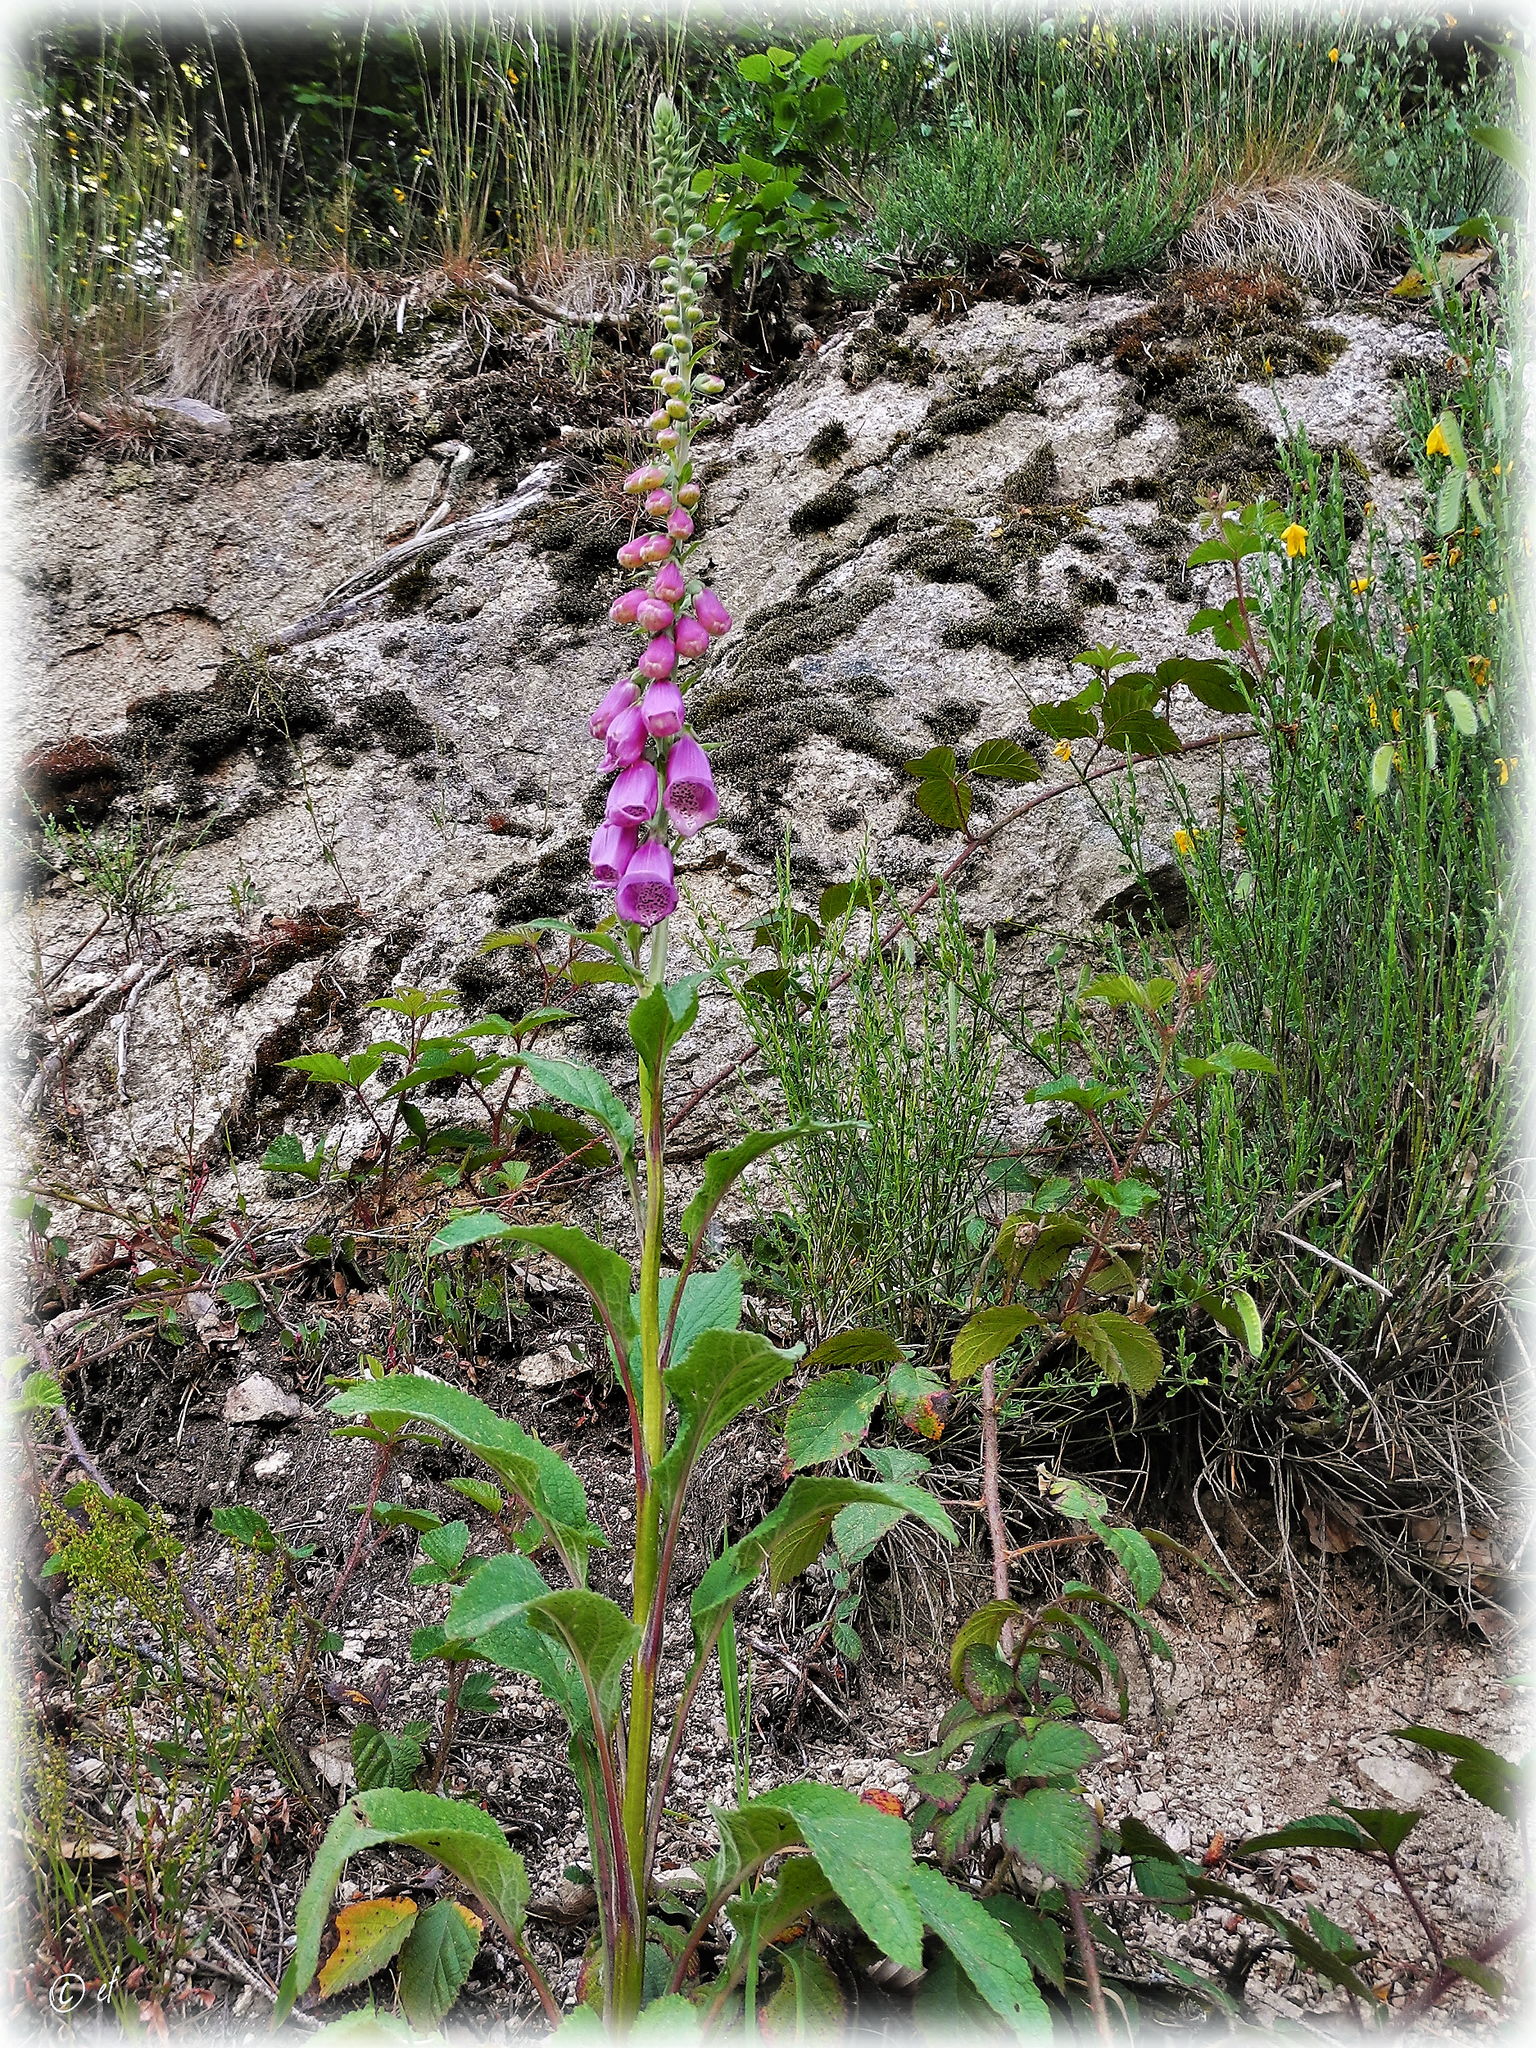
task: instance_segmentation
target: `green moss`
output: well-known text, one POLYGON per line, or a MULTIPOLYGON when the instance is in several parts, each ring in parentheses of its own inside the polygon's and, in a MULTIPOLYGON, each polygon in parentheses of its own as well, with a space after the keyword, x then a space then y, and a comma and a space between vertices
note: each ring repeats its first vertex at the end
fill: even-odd
POLYGON ((806 459, 822 468, 830 467, 840 459, 852 445, 851 438, 845 425, 841 420, 833 420, 824 424, 813 436, 806 449, 806 459))
POLYGON ((1198 513, 1203 497, 1219 486, 1237 503, 1266 496, 1284 496, 1286 486, 1272 437, 1250 407, 1227 391, 1202 383, 1189 386, 1173 405, 1172 416, 1179 430, 1179 449, 1158 479, 1158 505, 1163 514, 1190 520, 1198 513))
POLYGON ((399 617, 422 609, 432 602, 438 594, 434 574, 435 566, 446 550, 427 550, 399 573, 388 586, 388 595, 384 611, 386 617, 399 617))
POLYGON ((631 523, 595 497, 542 515, 533 523, 532 551, 545 557, 556 590, 552 601, 529 615, 527 624, 586 625, 600 623, 619 584, 615 552, 629 537, 631 523))
POLYGON ((388 689, 370 695, 359 710, 359 722, 375 735, 383 746, 398 759, 412 759, 439 746, 437 729, 402 689, 388 689))
POLYGON ((1005 479, 1002 494, 1004 504, 1011 507, 1030 508, 1051 504, 1058 497, 1059 467, 1053 443, 1046 441, 1023 464, 1005 479))
POLYGON ((1263 269, 1249 274, 1219 270, 1189 270, 1176 274, 1151 308, 1114 328, 1109 337, 1115 362, 1135 378, 1134 396, 1139 399, 1194 379, 1227 383, 1325 370, 1347 346, 1347 339, 1334 331, 1308 325, 1302 317, 1303 296, 1289 280, 1263 269))
POLYGON ((946 696, 929 711, 921 714, 921 720, 931 734, 936 744, 958 747, 982 720, 980 707, 972 702, 946 696))
POLYGON ((921 345, 905 343, 882 331, 877 323, 857 330, 843 353, 841 372, 844 382, 857 392, 880 380, 924 388, 938 367, 933 354, 921 345))
POLYGON ((893 557, 892 569, 911 571, 926 581, 945 584, 971 583, 995 600, 1004 600, 1012 591, 1012 577, 1007 564, 993 547, 979 540, 973 528, 966 521, 953 521, 913 539, 893 557))
POLYGON ((1020 660, 1043 652, 1078 648, 1083 630, 1076 607, 1049 596, 1030 595, 1000 604, 990 615, 977 619, 952 622, 942 633, 943 645, 959 649, 987 645, 1020 660))
POLYGON ((798 537, 826 531, 847 519, 857 509, 858 499, 852 485, 846 478, 839 481, 800 505, 791 515, 788 522, 789 532, 798 537))

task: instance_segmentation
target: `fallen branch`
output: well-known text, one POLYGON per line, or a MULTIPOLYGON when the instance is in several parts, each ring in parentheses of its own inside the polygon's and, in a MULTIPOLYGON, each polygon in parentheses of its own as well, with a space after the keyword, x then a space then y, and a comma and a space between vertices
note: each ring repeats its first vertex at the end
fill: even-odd
POLYGON ((1299 1249, 1303 1250, 1349 1277, 1373 1290, 1385 1301, 1393 1300, 1392 1292, 1381 1282, 1340 1258, 1283 1229, 1277 1229, 1274 1234, 1299 1249))
MULTIPOLYGON (((208 1934, 207 1946, 217 1957, 226 1969, 251 1989, 258 1992, 275 2006, 279 1994, 278 1988, 270 1983, 262 1972, 246 1962, 215 1936, 208 1934)), ((288 2015, 293 2024, 304 2031, 319 2032, 321 2023, 296 2008, 288 2015)))
POLYGON ((119 1023, 116 1071, 118 1101, 125 1106, 130 1102, 127 1085, 129 1035, 134 1010, 147 989, 167 971, 171 961, 166 959, 159 962, 135 983, 120 1014, 119 1023))
POLYGON ((143 961, 133 963, 94 997, 72 1020, 68 1036, 42 1062, 21 1100, 20 1114, 34 1114, 40 1107, 49 1089, 62 1071, 65 1063, 84 1043, 89 1034, 89 1028, 112 1003, 129 992, 150 970, 143 961))
MULTIPOLYGON (((330 631, 356 614, 367 602, 384 595, 397 573, 425 549, 442 546, 447 536, 441 527, 429 533, 419 533, 392 548, 333 588, 317 611, 272 637, 267 645, 272 648, 291 647, 330 631)), ((536 465, 510 498, 454 521, 451 529, 455 542, 517 520, 547 501, 561 466, 557 459, 536 465)))

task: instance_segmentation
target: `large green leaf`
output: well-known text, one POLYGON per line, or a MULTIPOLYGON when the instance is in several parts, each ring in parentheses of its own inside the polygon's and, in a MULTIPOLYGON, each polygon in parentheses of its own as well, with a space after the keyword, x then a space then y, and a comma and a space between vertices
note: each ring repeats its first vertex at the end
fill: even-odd
POLYGON ((706 973, 686 976, 671 984, 659 985, 651 989, 632 1006, 627 1019, 629 1035, 644 1066, 653 1074, 659 1071, 669 1051, 692 1026, 697 1019, 700 987, 713 976, 706 973))
POLYGON ((612 1729, 621 1701, 623 1672, 641 1641, 641 1631, 613 1601, 581 1587, 549 1594, 527 1608, 528 1619, 537 1628, 566 1645, 582 1673, 595 1714, 605 1728, 612 1729))
POLYGON ((883 1381, 856 1371, 834 1371, 810 1383, 790 1410, 785 1423, 785 1439, 791 1467, 798 1470, 844 1456, 864 1439, 884 1392, 883 1381))
POLYGON ((674 1443, 654 1474, 666 1515, 695 1463, 710 1443, 742 1412, 762 1400, 793 1369, 797 1361, 755 1332, 706 1328, 693 1340, 682 1362, 666 1371, 665 1388, 680 1412, 674 1443))
POLYGON ((966 772, 973 777, 1016 783, 1029 783, 1040 779, 1040 768, 1030 753, 1016 742, 1005 738, 981 741, 970 753, 966 772))
POLYGON ((812 1368, 843 1367, 870 1364, 901 1364, 906 1353, 890 1333, 882 1328, 861 1327, 839 1333, 824 1340, 807 1355, 805 1365, 812 1368))
MULTIPOLYGON (((665 1364, 682 1364, 696 1338, 705 1330, 734 1331, 739 1327, 742 1309, 742 1268, 734 1258, 711 1273, 691 1273, 685 1282, 665 1364)), ((661 1275, 659 1291, 659 1319, 664 1332, 676 1292, 676 1275, 661 1275)), ((632 1374, 638 1379, 641 1361, 638 1333, 629 1353, 632 1374)), ((632 1297, 631 1312, 638 1321, 639 1297, 632 1297)))
POLYGON ((804 1782, 775 1789, 755 1802, 790 1814, 833 1890, 877 1947, 902 1967, 921 1968, 922 1918, 912 1887, 914 1872, 910 1836, 903 1822, 868 1805, 844 1788, 804 1782))
POLYGON ((523 1053, 516 1058, 546 1094, 592 1116, 612 1136, 624 1156, 634 1156, 635 1121, 602 1074, 595 1069, 572 1062, 523 1053))
POLYGON ((446 1626, 449 1638, 463 1653, 535 1679, 546 1698, 558 1707, 575 1733, 590 1728, 590 1713, 585 1686, 566 1647, 532 1625, 526 1611, 533 1601, 547 1596, 549 1589, 530 1562, 516 1553, 506 1553, 483 1563, 449 1609, 446 1626))
POLYGON ((1243 1839, 1242 1851, 1244 1855, 1272 1849, 1312 1848, 1317 1847, 1373 1853, 1377 1844, 1347 1815, 1340 1811, 1304 1816, 1277 1829, 1243 1839))
POLYGON ((468 1977, 480 1943, 479 1925, 460 1903, 445 1898, 421 1913, 401 1953, 399 1968, 400 2002, 412 2027, 423 2033, 437 2026, 455 2002, 468 1977))
POLYGON ((988 1913, 1005 1926, 1025 1957, 1035 1979, 1043 1978, 1059 1991, 1065 1989, 1065 1934, 1060 1922, 1028 1907, 1010 1894, 999 1894, 985 1901, 988 1913))
POLYGON ((1091 1314, 1073 1313, 1063 1316, 1062 1327, 1092 1359, 1109 1380, 1126 1385, 1136 1395, 1146 1394, 1155 1386, 1163 1370, 1163 1356, 1159 1345, 1146 1326, 1115 1310, 1091 1314))
POLYGON ((1018 2034, 1049 2037, 1052 2021, 1021 1951, 979 1900, 952 1884, 940 1871, 917 1865, 909 1880, 925 1924, 941 1939, 988 2006, 1018 2034))
POLYGON ((324 1838, 295 1912, 296 1948, 283 1977, 273 2016, 274 2027, 280 2026, 315 1976, 321 1941, 335 1889, 350 1856, 386 1842, 419 1848, 468 1886, 514 1939, 520 1934, 530 1893, 523 1858, 509 1848, 499 1825, 478 1807, 428 1794, 381 1789, 355 1795, 337 1814, 324 1838))
POLYGON ((588 1520, 585 1491, 577 1474, 561 1457, 511 1419, 502 1417, 465 1391, 419 1375, 391 1375, 338 1391, 327 1405, 331 1411, 400 1427, 412 1420, 427 1422, 471 1451, 521 1494, 576 1578, 584 1580, 588 1551, 601 1534, 588 1520))
POLYGON ((878 1544, 903 1518, 904 1510, 895 1506, 853 1503, 839 1511, 832 1523, 832 1538, 845 1567, 862 1562, 873 1553, 878 1544))
POLYGON ((430 1241, 427 1250, 428 1256, 460 1249, 470 1244, 509 1235, 513 1226, 496 1211, 477 1210, 461 1213, 439 1228, 430 1241))
POLYGON ((1005 1770, 1009 1779, 1036 1778, 1051 1780, 1070 1780, 1102 1754, 1100 1746, 1086 1730, 1074 1723, 1048 1720, 1041 1723, 1032 1736, 1024 1736, 1012 1744, 1006 1753, 1005 1770))
POLYGON ((1042 1317, 1026 1305, 986 1308, 968 1319, 954 1339, 951 1355, 951 1379, 964 1381, 1003 1354, 1025 1329, 1042 1325, 1042 1317))
POLYGON ((1451 1773, 1453 1782, 1483 1805, 1519 1827, 1530 1781, 1523 1766, 1514 1764, 1472 1738, 1419 1726, 1392 1731, 1402 1740, 1436 1753, 1457 1758, 1451 1773))
POLYGON ((1075 1792, 1044 1787, 1008 1800, 1003 1810, 1002 1823, 1005 1845, 1023 1860, 1065 1885, 1079 1890, 1087 1884, 1099 1838, 1098 1824, 1092 1811, 1075 1792))
POLYGON ((683 1233, 691 1245, 699 1239, 721 1201, 743 1171, 758 1158, 796 1137, 816 1133, 821 1127, 813 1123, 753 1133, 731 1148, 710 1153, 705 1159, 702 1184, 683 1212, 680 1220, 683 1233))
POLYGON ((704 1885, 707 1899, 727 1896, 754 1874, 768 1858, 788 1846, 799 1844, 802 1839, 797 1825, 786 1811, 754 1803, 740 1808, 710 1808, 721 1840, 713 1858, 694 1866, 704 1885))

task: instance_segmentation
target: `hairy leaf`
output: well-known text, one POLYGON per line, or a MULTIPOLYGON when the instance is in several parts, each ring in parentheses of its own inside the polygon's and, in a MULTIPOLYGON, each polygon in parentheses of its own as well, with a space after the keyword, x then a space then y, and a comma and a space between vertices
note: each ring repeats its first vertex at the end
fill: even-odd
POLYGON ((1012 1940, 1001 1938, 998 1923, 982 1903, 950 1882, 941 1872, 920 1865, 912 1871, 911 1885, 925 1924, 939 1937, 988 2006, 1017 2034, 1048 2039, 1052 2032, 1051 2018, 1024 1957, 1012 1940))
POLYGON ((336 1916, 337 1945, 319 1972, 319 1993, 322 2000, 364 1981, 395 1957, 411 1932, 419 1911, 414 1899, 387 1897, 344 1907, 336 1916))
POLYGON ((1079 1890, 1087 1884, 1099 1838, 1098 1824, 1092 1811, 1075 1792, 1044 1787, 1008 1800, 1002 1812, 1003 1837, 1007 1846, 1023 1860, 1066 1885, 1079 1890))
POLYGON ((785 1423, 786 1445, 792 1467, 797 1470, 831 1461, 853 1449, 864 1438, 885 1391, 882 1382, 866 1374, 850 1371, 836 1371, 810 1383, 791 1409, 785 1423))
POLYGON ((456 2001, 468 1977, 480 1944, 483 1922, 457 1901, 443 1899, 428 1908, 411 1930, 400 1958, 399 1975, 400 2001, 409 2022, 418 2032, 426 2032, 438 2025, 456 2001))

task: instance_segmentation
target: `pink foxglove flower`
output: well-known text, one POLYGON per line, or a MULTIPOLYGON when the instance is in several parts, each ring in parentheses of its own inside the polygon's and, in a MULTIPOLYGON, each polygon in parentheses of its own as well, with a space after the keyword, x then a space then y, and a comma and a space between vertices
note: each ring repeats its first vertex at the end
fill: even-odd
POLYGON ((706 629, 693 617, 686 614, 677 620, 675 632, 675 641, 678 657, 682 659, 695 659, 706 652, 710 643, 706 629))
POLYGON ((677 906, 678 896, 673 877, 673 861, 669 850, 658 841, 650 841, 638 848, 629 862, 617 893, 617 912, 624 921, 651 927, 670 916, 677 906))
POLYGON ((652 579, 651 590, 655 596, 674 606, 682 601, 686 593, 686 584, 681 570, 675 562, 665 562, 652 579))
POLYGON ((681 693, 675 683, 666 680, 653 682, 645 692, 640 708, 648 733, 654 737, 672 738, 682 731, 685 715, 681 693))
POLYGON ((654 533, 641 537, 637 542, 628 544, 637 547, 640 562, 645 565, 664 562, 671 552, 672 543, 670 537, 664 534, 654 533))
POLYGON ((631 828, 604 823, 593 835, 590 843, 589 858, 592 871, 592 887, 599 889, 615 889, 636 849, 636 832, 631 828))
POLYGON ((706 588, 699 591, 693 605, 694 613, 711 638, 718 638, 729 632, 732 622, 731 617, 712 590, 706 588))
POLYGON ((666 481, 666 471, 657 465, 645 465, 632 472, 625 480, 623 488, 626 494, 634 495, 651 491, 664 485, 666 481))
POLYGON ((614 683, 591 715, 589 729, 594 738, 606 738, 617 715, 636 704, 640 693, 636 684, 630 677, 622 677, 614 683))
POLYGON ((689 510, 696 508, 702 495, 700 486, 692 481, 678 488, 676 495, 678 504, 689 510))
POLYGON ((636 537, 621 545, 616 552, 616 558, 620 566, 631 571, 646 566, 649 558, 643 551, 643 537, 636 537))
POLYGON ((649 635, 655 635, 671 628, 674 622, 674 612, 671 605, 654 596, 647 594, 635 612, 633 622, 649 635))
POLYGON ((650 823, 656 813, 659 794, 658 774, 653 764, 641 758, 622 769, 610 788, 605 809, 605 819, 611 825, 636 828, 650 823))
POLYGON ((675 828, 683 837, 691 837, 719 816, 719 802, 708 760, 703 750, 691 736, 685 734, 675 741, 668 755, 665 806, 675 828))
POLYGON ((601 771, 607 773, 618 767, 625 767, 639 760, 643 753, 647 736, 638 703, 633 702, 614 717, 606 735, 607 750, 601 771))
POLYGON ((646 431, 654 434, 670 425, 672 416, 663 408, 659 408, 647 417, 645 424, 646 431))
POLYGON ((673 500, 670 492, 664 489, 656 489, 649 493, 645 501, 644 509, 649 516, 660 518, 664 517, 673 510, 673 500))
POLYGON ((649 642, 637 665, 639 673, 654 681, 664 680, 672 674, 676 659, 676 647, 671 635, 663 633, 658 635, 649 642))
POLYGON ((679 508, 672 511, 667 521, 667 531, 676 540, 686 540, 692 537, 694 529, 694 522, 688 511, 679 508))
POLYGON ((608 615, 612 622, 621 625, 631 625, 636 623, 640 605, 648 599, 649 592, 643 587, 636 587, 622 594, 610 607, 608 615))

